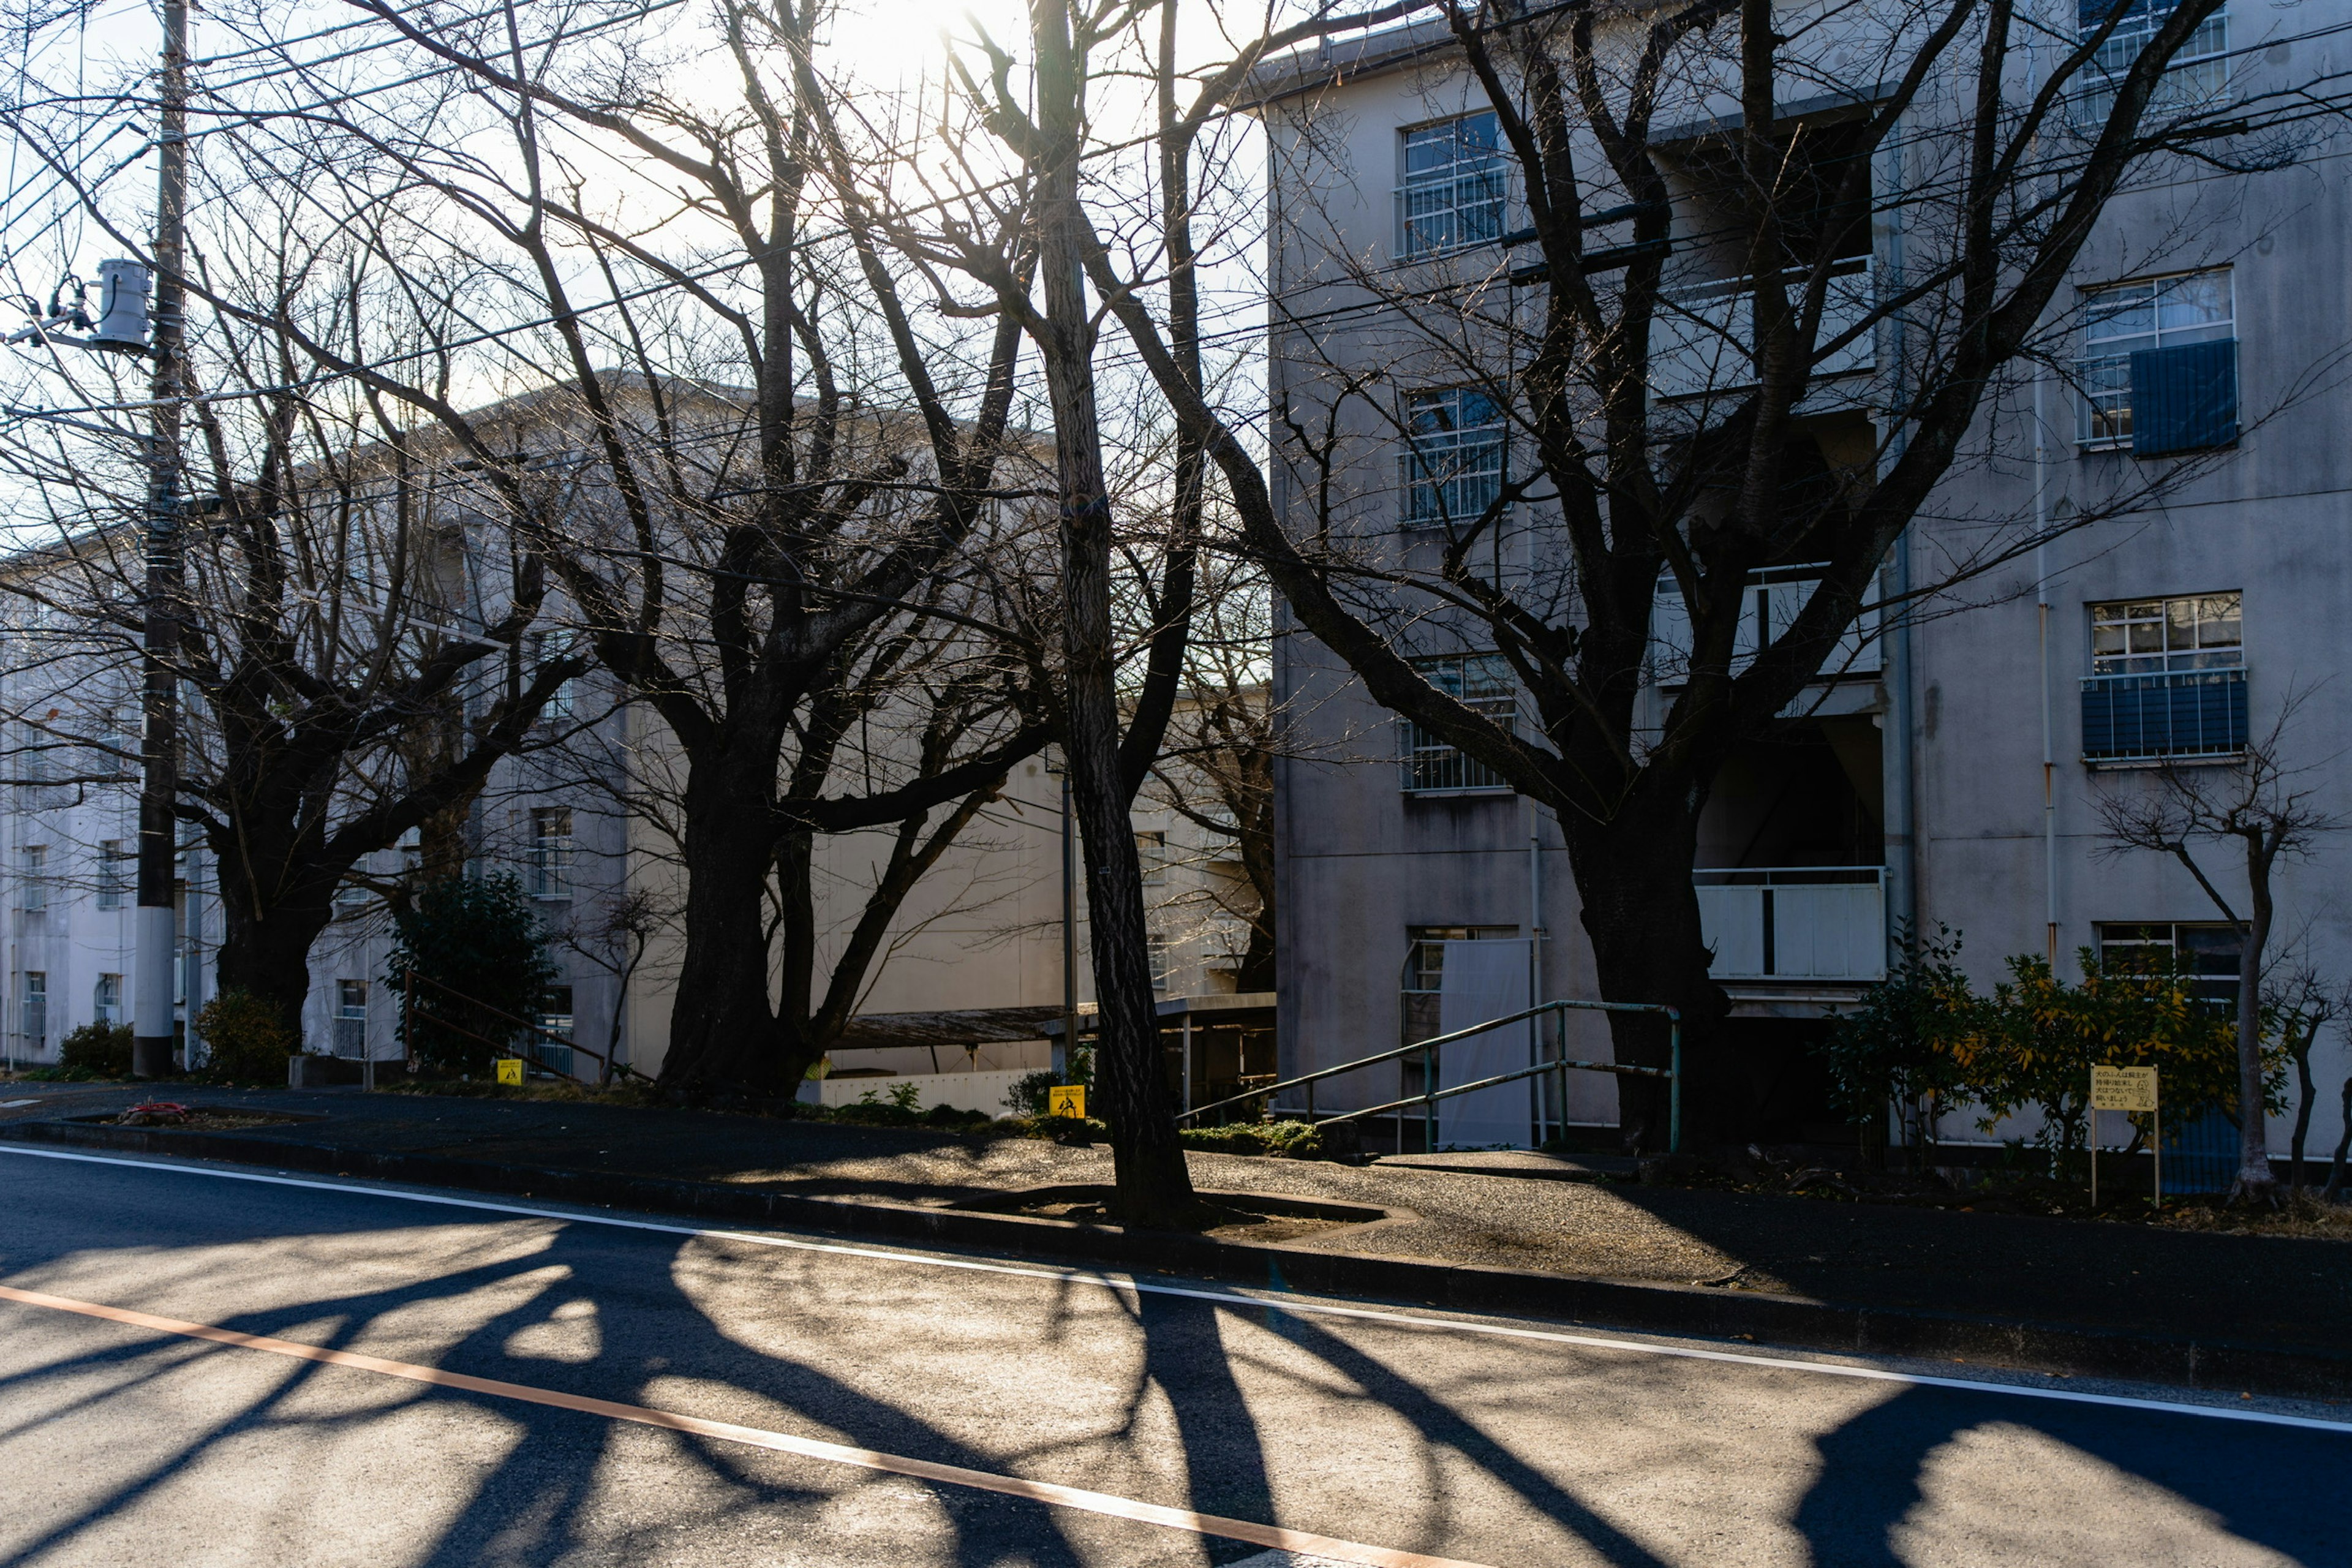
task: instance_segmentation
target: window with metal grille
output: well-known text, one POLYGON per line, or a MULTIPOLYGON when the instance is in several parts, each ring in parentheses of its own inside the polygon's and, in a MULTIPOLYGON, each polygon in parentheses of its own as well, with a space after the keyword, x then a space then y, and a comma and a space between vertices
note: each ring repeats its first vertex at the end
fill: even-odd
POLYGON ((367 1054, 366 1036, 370 983, 362 979, 339 979, 336 983, 336 1004, 331 1023, 333 1053, 340 1058, 360 1059, 367 1054))
POLYGON ((2235 1017, 2241 994, 2240 970, 2242 939, 2235 927, 2222 922, 2162 922, 2097 923, 2098 953, 2103 965, 2118 973, 2144 973, 2157 967, 2158 959, 2168 959, 2189 982, 2190 994, 2201 1005, 2222 1017, 2235 1017))
POLYGON ((2094 449, 2129 446, 2143 456, 2227 444, 2236 437, 2236 354, 2232 274, 2224 268, 2126 282, 2098 289, 2086 296, 2083 355, 2077 364, 2079 443, 2094 449))
POLYGON ((2247 743, 2248 715, 2241 593, 2226 592, 2089 605, 2092 674, 2083 681, 2083 752, 2089 762, 2121 762, 2240 754, 2247 743))
POLYGON ((1405 445, 1401 458, 1401 485, 1403 494, 1402 521, 1406 526, 1426 527, 1472 522, 1480 518, 1500 495, 1505 481, 1507 426, 1501 403, 1477 389, 1456 387, 1409 392, 1404 410, 1405 445))
MULTIPOLYGON (((2088 40, 2119 9, 2122 15, 2081 73, 2082 90, 2074 101, 2074 121, 2088 131, 2103 125, 2114 106, 2116 89, 2145 45, 2178 8, 2178 0, 2078 0, 2078 39, 2088 40)), ((2228 88, 2229 15, 2225 6, 2201 22, 2175 55, 2145 110, 2143 122, 2221 99, 2228 88)))
POLYGON ((18 907, 26 911, 41 911, 47 910, 48 900, 47 847, 32 846, 23 848, 18 890, 18 907))
POLYGON ((1401 132, 1401 184, 1396 194, 1398 225, 1397 253, 1402 258, 1420 257, 1498 239, 1503 234, 1508 169, 1494 112, 1467 114, 1401 132))
POLYGON ((1169 852, 1166 833, 1158 831, 1134 833, 1143 887, 1150 889, 1160 889, 1167 886, 1169 852))
MULTIPOLYGON (((533 671, 551 662, 569 657, 573 647, 573 634, 567 628, 533 633, 530 639, 533 671)), ((541 708, 541 721, 551 724, 559 724, 569 721, 574 716, 576 701, 576 679, 567 679, 559 684, 541 708)))
POLYGON ((126 870, 131 859, 123 840, 108 840, 99 843, 96 859, 96 907, 101 910, 119 910, 124 907, 128 880, 126 870))
MULTIPOLYGON (((1512 939, 1520 934, 1517 925, 1407 927, 1407 952, 1400 981, 1402 1027, 1401 1046, 1433 1037, 1441 1033, 1441 999, 1445 943, 1450 941, 1512 939)), ((1421 1088, 1422 1063, 1416 1058, 1408 1058, 1403 1064, 1408 1092, 1421 1088)))
POLYGON ((572 893, 571 878, 574 841, 572 807, 559 806, 534 809, 531 814, 532 838, 530 855, 531 891, 534 897, 548 899, 568 898, 572 893))
POLYGON ((23 976, 21 1033, 37 1047, 46 1041, 47 1034, 47 976, 45 972, 26 972, 23 976))
MULTIPOLYGON (((1507 791, 1509 786, 1492 770, 1406 719, 1400 719, 1402 787, 1406 793, 1507 791)), ((1475 711, 1490 717, 1507 730, 1513 727, 1517 709, 1517 688, 1507 661, 1497 653, 1446 656, 1413 661, 1430 682, 1475 711)))

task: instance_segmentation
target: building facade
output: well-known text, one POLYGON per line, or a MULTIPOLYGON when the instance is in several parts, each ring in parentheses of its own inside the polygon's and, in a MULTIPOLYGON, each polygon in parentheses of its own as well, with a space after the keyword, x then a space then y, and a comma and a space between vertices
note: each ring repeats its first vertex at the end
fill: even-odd
MULTIPOLYGON (((2165 163, 2113 200, 2044 324, 2053 353, 1991 399, 1973 437, 1980 458, 1956 466, 1879 574, 1888 602, 1933 579, 1948 587, 1900 617, 1868 609, 1803 699, 1723 767, 1701 823, 1696 890, 1757 1129, 1782 1139, 1843 1137, 1809 1047, 1885 973, 1905 931, 1950 927, 1980 988, 2025 953, 2074 974, 2078 952, 2177 951, 2219 1005, 2235 1005, 2235 932, 2179 860, 2116 844, 2101 804, 2149 788, 2160 763, 2230 772, 2268 741, 2320 824, 2305 858, 2281 867, 2273 968, 2351 979, 2352 786, 2336 738, 2352 731, 2352 658, 2330 634, 2351 597, 2352 463, 2342 438, 2352 400, 2335 368, 2352 327, 2342 255, 2352 228, 2340 143, 2329 128, 2260 174, 2165 163), (1983 546, 2002 526, 2043 542, 2010 556, 1983 546)), ((1503 259, 1469 277, 1467 258, 1509 252, 1526 209, 1487 99, 1442 28, 1415 27, 1278 68, 1265 110, 1272 197, 1270 395, 1294 434, 1273 475, 1293 532, 1343 531, 1380 560, 1426 572, 1444 545, 1443 520, 1479 514, 1517 476, 1509 414, 1427 334, 1401 330, 1412 290, 1474 289, 1497 317, 1528 308, 1503 259)), ((1274 700, 1292 728, 1276 771, 1284 1074, 1318 1069, 1545 1000, 1599 995, 1558 824, 1475 762, 1375 704, 1344 667, 1293 623, 1277 640, 1274 700)), ((2233 5, 2177 56, 2165 102, 2262 100, 2326 77, 2335 5, 2273 12, 2233 5)), ((1676 193, 1672 303, 1649 367, 1654 407, 1739 383, 1720 352, 1744 331, 1740 280, 1706 278, 1705 194, 1676 193)), ((1822 359, 1801 415, 1832 468, 1885 461, 1887 376, 1903 354, 1896 317, 1822 359)), ((1826 295, 1823 336, 1871 305, 1903 263, 1906 168, 1901 136, 1871 172, 1872 215, 1826 295)), ((1472 707, 1507 719, 1525 711, 1507 662, 1442 609, 1396 617, 1427 676, 1472 707)), ((1537 596, 1565 554, 1557 514, 1534 499, 1504 506, 1479 564, 1537 596)), ((1561 1108, 1532 1097, 1462 1131, 1461 1141, 1515 1142, 1617 1121, 1613 1080, 1580 1074, 1561 1108)), ((1885 92, 1832 46, 1780 111, 1833 126, 1885 92)), ((1800 563, 1755 574, 1735 666, 1787 626, 1819 575, 1800 563)), ((1654 719, 1678 689, 1690 629, 1671 590, 1659 595, 1642 703, 1654 719)), ((2313 1146, 2334 1146, 2347 1046, 2336 1033, 2319 1042, 2313 1146)), ((1362 1105, 1415 1089, 1411 1062, 1341 1079, 1362 1105)), ((1571 1057, 1607 1056, 1607 1031, 1586 1016, 1562 1037, 1571 1057)), ((1736 121, 1737 100, 1699 103, 1689 135, 1736 121)), ((2135 9, 2111 47, 2133 47, 2169 7, 2135 9)), ((2242 910, 2244 875, 2223 847, 2208 858, 2242 910)), ((2053 25, 2087 33, 2109 14, 2088 5, 2053 25)), ((1943 1131, 1982 1137, 1966 1113, 1943 1131)))

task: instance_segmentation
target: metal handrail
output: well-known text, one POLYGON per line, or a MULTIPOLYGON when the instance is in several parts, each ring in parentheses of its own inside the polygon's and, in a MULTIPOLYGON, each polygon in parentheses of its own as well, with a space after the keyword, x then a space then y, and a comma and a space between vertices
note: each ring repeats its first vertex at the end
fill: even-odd
POLYGON ((1339 1065, 1321 1069, 1179 1113, 1179 1122, 1248 1100, 1269 1104, 1276 1094, 1303 1085, 1307 1089, 1306 1120, 1344 1121, 1417 1104, 1424 1108, 1425 1127, 1433 1126, 1433 1107, 1440 1100, 1549 1072, 1560 1073, 1560 1100, 1564 1110, 1567 1070, 1591 1070, 1622 1076, 1667 1078, 1670 1085, 1669 1150, 1679 1153, 1682 1141, 1682 1040, 1680 1009, 1668 1005, 1565 1000, 1544 1003, 1523 1011, 1339 1065), (1662 1014, 1670 1025, 1670 1068, 1664 1069, 1623 1064, 1575 1061, 1561 1057, 1507 1074, 1446 1089, 1435 1089, 1435 1053, 1445 1045, 1549 1014, 1560 1015, 1563 1045, 1566 1013, 1571 1010, 1662 1014), (1317 1118, 1312 1085, 1321 1080, 1417 1054, 1423 1058, 1424 1093, 1374 1107, 1317 1118))

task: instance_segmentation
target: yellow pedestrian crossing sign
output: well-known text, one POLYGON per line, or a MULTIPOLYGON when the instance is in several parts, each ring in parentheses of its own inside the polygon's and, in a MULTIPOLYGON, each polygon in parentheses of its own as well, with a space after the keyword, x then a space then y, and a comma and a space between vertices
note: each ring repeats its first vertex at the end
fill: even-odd
POLYGON ((496 1061, 496 1073, 497 1082, 501 1085, 522 1085, 525 1079, 524 1071, 525 1064, 521 1058, 500 1058, 496 1061))
POLYGON ((1086 1088, 1082 1085, 1055 1085, 1048 1090, 1048 1113, 1053 1116, 1084 1119, 1086 1115, 1086 1088))

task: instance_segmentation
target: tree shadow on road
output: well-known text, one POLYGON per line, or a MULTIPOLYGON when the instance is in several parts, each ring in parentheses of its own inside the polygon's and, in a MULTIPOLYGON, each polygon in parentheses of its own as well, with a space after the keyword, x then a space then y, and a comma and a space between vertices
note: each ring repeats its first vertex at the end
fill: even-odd
MULTIPOLYGON (((679 1255, 692 1242, 555 1225, 541 1248, 387 1289, 320 1293, 268 1310, 217 1316, 208 1321, 239 1331, 425 1362, 445 1370, 842 1440, 871 1449, 982 1470, 1006 1470, 1006 1455, 975 1450, 914 1410, 872 1394, 782 1346, 755 1349, 720 1329, 679 1285, 679 1255), (598 1281, 600 1352, 587 1361, 546 1360, 512 1348, 534 1331, 578 1332, 560 1312, 582 1298, 617 1247, 631 1249, 623 1289, 598 1281), (469 1324, 462 1332, 405 1357, 379 1332, 389 1317, 453 1305, 469 1324), (519 1298, 487 1314, 469 1310, 462 1299, 491 1291, 519 1298), (720 1397, 681 1398, 681 1388, 720 1397)), ((772 1535, 778 1525, 809 1524, 842 1493, 878 1479, 873 1474, 672 1433, 656 1438, 691 1461, 697 1493, 692 1520, 635 1524, 591 1516, 621 1447, 653 1435, 604 1418, 446 1389, 378 1384, 357 1408, 322 1415, 315 1386, 354 1373, 310 1362, 269 1360, 284 1373, 236 1409, 211 1420, 47 1529, 0 1556, 5 1567, 71 1554, 79 1541, 236 1443, 288 1431, 360 1433, 423 1400, 472 1404, 518 1432, 500 1458, 476 1476, 420 1563, 531 1568, 584 1558, 658 1562, 669 1525, 740 1520, 772 1535), (778 1479, 815 1465, 813 1485, 778 1479)), ((141 1398, 201 1357, 253 1352, 149 1340, 68 1354, 0 1380, 0 1399, 27 1395, 44 1380, 112 1373, 106 1386, 51 1408, 50 1420, 82 1415, 142 1424, 141 1398)), ((972 1568, 1005 1561, 1008 1543, 1037 1568, 1076 1568, 1056 1510, 1016 1499, 953 1497, 928 1512, 940 1526, 924 1538, 934 1560, 972 1568)), ((10 1247, 8 1278, 22 1288, 59 1289, 25 1248, 10 1247)), ((425 1455, 395 1454, 376 1468, 394 1504, 425 1455)), ((354 1221, 340 1232, 394 1237, 405 1227, 354 1221)), ((335 1236, 338 1226, 305 1225, 305 1236, 335 1236)))
POLYGON ((2105 1542, 2138 1540, 2143 1547, 2133 1562, 2208 1562, 2224 1534, 2243 1543, 2228 1562, 2273 1561, 2256 1547, 2311 1564, 2352 1562, 2343 1479, 2352 1469, 2352 1438, 2341 1434, 2267 1427, 2226 1427, 2215 1418, 1913 1386, 1848 1420, 1818 1440, 1821 1468, 1794 1521, 1821 1568, 1901 1568, 1926 1556, 1946 1561, 2117 1561, 2086 1540, 2080 1557, 2066 1543, 2068 1531, 2083 1526, 2105 1542), (1969 1473, 1969 1438, 1998 1428, 2004 1463, 1969 1473), (1959 1494, 1988 1484, 2000 1487, 2000 1507, 1982 1510, 1972 1527, 1961 1524, 1959 1494), (2071 1506, 2059 1506, 2043 1481, 2072 1483, 2071 1506), (2263 1434, 2270 1441, 2218 1443, 2224 1431, 2263 1434), (2019 1465, 2020 1455, 2038 1459, 2049 1473, 2019 1465))

